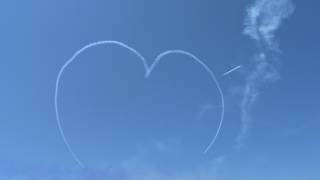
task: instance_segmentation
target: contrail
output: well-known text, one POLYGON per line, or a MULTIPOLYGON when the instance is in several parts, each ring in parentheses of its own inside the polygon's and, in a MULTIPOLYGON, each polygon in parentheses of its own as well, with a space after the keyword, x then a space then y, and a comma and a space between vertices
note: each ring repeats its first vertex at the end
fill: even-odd
POLYGON ((228 71, 223 74, 223 76, 225 76, 233 72, 234 71, 235 71, 241 68, 243 66, 239 65, 235 67, 228 71))
POLYGON ((116 45, 124 48, 128 50, 132 53, 136 55, 141 61, 144 67, 145 71, 145 78, 149 78, 150 75, 153 70, 160 61, 162 59, 166 56, 172 54, 179 54, 184 55, 188 57, 192 60, 198 63, 210 76, 212 81, 216 86, 219 92, 221 100, 221 108, 222 108, 220 116, 220 120, 218 128, 212 139, 205 149, 203 153, 207 153, 211 149, 220 133, 224 118, 225 108, 224 95, 220 85, 216 77, 211 69, 202 61, 197 57, 191 53, 183 50, 169 50, 159 54, 155 59, 153 63, 149 67, 146 60, 138 51, 122 42, 116 41, 107 40, 105 41, 99 41, 91 43, 83 47, 74 53, 72 57, 68 59, 59 71, 56 80, 55 90, 54 103, 56 119, 59 131, 65 145, 72 156, 79 166, 84 167, 83 163, 75 152, 72 148, 67 139, 64 132, 61 121, 58 108, 58 97, 60 81, 62 74, 79 55, 86 50, 93 47, 103 45, 116 45))
POLYGON ((219 92, 221 100, 221 104, 222 110, 220 116, 220 120, 218 128, 213 138, 207 147, 205 148, 204 153, 206 154, 212 147, 217 139, 218 136, 221 130, 222 124, 223 124, 225 107, 224 96, 222 89, 216 77, 211 69, 202 61, 197 57, 191 53, 183 50, 168 50, 158 55, 153 63, 147 71, 146 75, 148 76, 162 58, 167 55, 172 54, 180 54, 185 55, 190 57, 194 60, 204 68, 206 72, 208 72, 212 80, 212 81, 216 86, 219 92))
POLYGON ((139 52, 132 48, 121 42, 115 41, 99 41, 87 45, 78 50, 62 67, 59 71, 56 81, 55 90, 55 98, 54 96, 55 109, 56 119, 59 131, 66 146, 68 150, 71 154, 75 161, 83 168, 84 166, 82 162, 78 157, 71 147, 64 133, 61 122, 58 107, 58 97, 59 87, 60 81, 62 74, 65 70, 76 58, 78 56, 83 52, 88 49, 95 46, 111 44, 120 46, 125 48, 136 55, 142 62, 146 70, 148 67, 145 59, 139 52))
POLYGON ((247 76, 243 94, 243 98, 241 104, 241 128, 236 140, 238 148, 239 147, 243 146, 243 142, 249 129, 250 129, 252 120, 251 115, 251 110, 254 103, 255 103, 259 93, 260 88, 266 83, 276 81, 280 76, 277 68, 274 64, 278 62, 279 51, 277 42, 275 42, 275 32, 280 26, 283 20, 289 17, 294 11, 294 6, 291 0, 256 0, 254 4, 247 9, 247 15, 244 23, 245 27, 243 33, 255 41, 258 45, 258 50, 255 54, 252 62, 253 66, 251 72, 249 72, 247 76))

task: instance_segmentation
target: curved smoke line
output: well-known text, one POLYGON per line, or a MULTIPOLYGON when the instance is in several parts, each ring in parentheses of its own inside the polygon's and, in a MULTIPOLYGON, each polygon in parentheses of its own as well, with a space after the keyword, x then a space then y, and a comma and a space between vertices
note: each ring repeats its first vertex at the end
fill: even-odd
POLYGON ((206 148, 205 147, 204 153, 207 153, 212 147, 217 139, 217 138, 220 133, 224 118, 224 107, 225 105, 223 92, 219 83, 216 77, 211 69, 202 61, 197 57, 191 53, 183 50, 169 50, 162 53, 157 56, 151 66, 148 66, 146 59, 141 55, 138 51, 122 42, 106 40, 107 41, 100 41, 88 44, 77 51, 73 55, 62 67, 59 71, 56 81, 55 90, 54 102, 56 119, 59 131, 65 145, 75 161, 82 167, 84 167, 84 165, 80 159, 72 148, 68 141, 66 137, 62 126, 58 108, 58 96, 60 80, 62 75, 65 70, 81 53, 90 48, 101 45, 117 45, 124 48, 128 50, 137 56, 141 61, 144 67, 145 71, 145 78, 149 77, 152 71, 160 61, 164 57, 171 54, 181 54, 189 57, 195 61, 199 64, 204 68, 206 72, 208 72, 211 78, 213 83, 215 84, 218 89, 221 100, 221 104, 222 110, 221 112, 219 125, 217 130, 214 136, 206 148))

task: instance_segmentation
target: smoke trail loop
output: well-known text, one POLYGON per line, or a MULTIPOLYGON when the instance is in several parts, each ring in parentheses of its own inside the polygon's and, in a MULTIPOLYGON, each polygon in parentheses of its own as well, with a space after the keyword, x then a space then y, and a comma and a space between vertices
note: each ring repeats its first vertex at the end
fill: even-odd
POLYGON ((223 92, 219 83, 216 77, 213 72, 206 64, 193 54, 189 52, 182 50, 169 50, 162 53, 158 55, 149 67, 146 60, 139 52, 133 48, 129 46, 124 43, 117 41, 111 41, 105 40, 107 41, 100 41, 89 44, 76 51, 72 57, 68 59, 59 71, 56 81, 55 90, 54 102, 56 119, 57 123, 58 129, 65 145, 72 156, 79 166, 83 168, 84 164, 83 163, 75 152, 72 148, 65 135, 62 125, 58 108, 58 97, 60 81, 61 77, 63 73, 70 64, 75 61, 75 60, 81 53, 90 48, 101 45, 116 45, 124 48, 136 55, 141 61, 144 67, 145 71, 145 78, 149 78, 151 73, 159 62, 166 56, 172 54, 180 54, 189 57, 197 63, 209 74, 212 81, 216 86, 219 92, 221 100, 221 108, 222 108, 220 116, 220 120, 218 128, 212 139, 206 148, 205 147, 204 153, 207 153, 212 147, 217 139, 217 138, 220 133, 224 118, 225 108, 224 97, 223 92))

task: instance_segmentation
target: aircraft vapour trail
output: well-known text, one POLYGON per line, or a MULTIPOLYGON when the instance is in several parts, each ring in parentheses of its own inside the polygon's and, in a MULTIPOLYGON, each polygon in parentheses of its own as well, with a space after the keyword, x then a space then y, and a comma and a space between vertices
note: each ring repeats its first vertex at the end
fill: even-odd
POLYGON ((276 81, 279 77, 278 69, 275 64, 279 61, 279 51, 277 42, 275 42, 275 31, 278 30, 283 21, 291 15, 294 11, 294 6, 291 0, 256 0, 247 10, 247 14, 245 18, 243 33, 255 41, 258 45, 258 50, 254 55, 252 63, 253 67, 247 76, 243 93, 243 98, 241 104, 241 128, 236 140, 237 146, 239 147, 243 146, 243 142, 247 133, 251 126, 251 110, 254 103, 255 103, 258 96, 260 87, 266 83, 276 81))
POLYGON ((235 67, 228 71, 224 73, 223 72, 223 76, 225 76, 241 68, 243 66, 239 65, 235 67))
POLYGON ((56 80, 55 93, 54 104, 55 102, 55 109, 56 119, 59 130, 59 131, 66 146, 68 150, 77 163, 82 167, 84 167, 83 163, 81 161, 71 147, 64 133, 61 122, 58 107, 58 97, 59 87, 60 81, 62 74, 65 70, 76 58, 78 56, 83 52, 88 49, 95 46, 111 44, 120 46, 125 48, 139 57, 139 58, 142 62, 145 68, 148 69, 147 63, 145 59, 139 52, 132 48, 121 42, 115 41, 99 41, 87 45, 82 48, 75 53, 62 67, 59 72, 56 80))
POLYGON ((58 108, 58 98, 60 81, 63 73, 70 64, 75 61, 76 58, 83 52, 88 49, 96 46, 105 45, 116 45, 126 49, 137 56, 141 61, 145 70, 145 78, 149 78, 150 75, 153 70, 160 61, 162 59, 166 56, 172 54, 181 54, 189 57, 200 65, 210 76, 212 81, 217 88, 221 99, 221 108, 222 108, 221 112, 219 125, 217 130, 209 144, 205 149, 204 153, 208 152, 214 144, 217 138, 220 133, 224 118, 225 108, 224 95, 221 87, 216 77, 211 69, 202 61, 197 57, 191 53, 183 50, 169 50, 162 53, 157 56, 154 61, 149 67, 146 60, 138 51, 122 42, 109 40, 104 41, 99 41, 91 43, 83 47, 74 53, 72 57, 66 61, 59 71, 56 80, 55 88, 54 103, 55 111, 57 126, 64 143, 69 151, 73 158, 77 163, 80 167, 84 167, 83 163, 75 152, 72 148, 65 135, 62 125, 58 108))
POLYGON ((202 61, 197 57, 191 53, 183 50, 168 50, 158 55, 153 63, 150 67, 149 71, 147 71, 146 75, 148 76, 162 58, 167 55, 172 54, 180 54, 185 55, 190 57, 198 63, 204 68, 206 72, 208 72, 211 78, 218 89, 221 99, 221 106, 222 108, 220 116, 220 120, 217 131, 216 132, 213 138, 207 147, 205 148, 204 153, 206 154, 212 147, 217 139, 217 138, 220 133, 221 128, 223 123, 224 117, 225 106, 224 99, 224 95, 221 87, 216 77, 211 69, 202 61))

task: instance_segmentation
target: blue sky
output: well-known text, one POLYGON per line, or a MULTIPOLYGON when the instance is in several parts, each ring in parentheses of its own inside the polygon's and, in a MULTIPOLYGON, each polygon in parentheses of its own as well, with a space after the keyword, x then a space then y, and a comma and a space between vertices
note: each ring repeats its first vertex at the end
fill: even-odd
POLYGON ((154 180, 166 179, 181 180, 277 179, 282 180, 318 179, 320 163, 319 127, 320 73, 318 69, 320 56, 318 52, 320 24, 317 20, 319 3, 312 1, 281 0, 195 1, 170 0, 154 1, 145 0, 127 1, 110 0, 106 1, 31 1, 19 2, 14 0, 0 2, 1 41, 0 62, 1 97, 0 106, 0 179, 49 179, 69 179, 154 180), (151 66, 157 54, 172 49, 181 49, 191 52, 202 60, 215 73, 224 93, 225 105, 225 116, 223 126, 216 142, 207 154, 202 153, 216 132, 222 108, 218 89, 203 68, 186 56, 175 54, 168 55, 156 67, 148 79, 143 78, 145 72, 140 60, 127 50, 118 46, 98 46, 85 51, 66 70, 61 78, 59 96, 59 110, 64 131, 69 143, 86 168, 80 168, 66 147, 58 131, 54 106, 55 83, 60 68, 77 50, 90 43, 102 40, 114 40, 123 42, 139 51, 151 66), (221 75, 239 64, 239 69, 226 76, 221 75))

